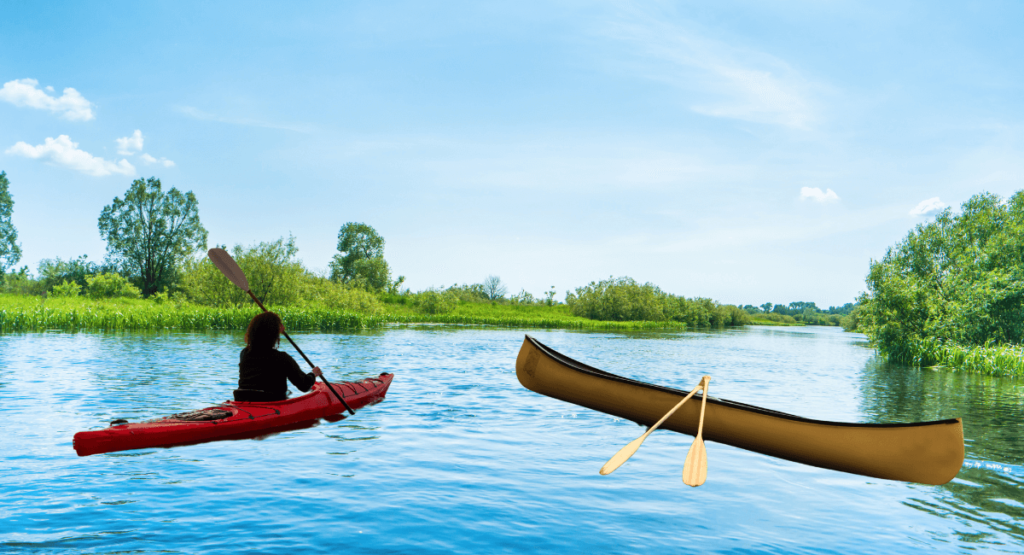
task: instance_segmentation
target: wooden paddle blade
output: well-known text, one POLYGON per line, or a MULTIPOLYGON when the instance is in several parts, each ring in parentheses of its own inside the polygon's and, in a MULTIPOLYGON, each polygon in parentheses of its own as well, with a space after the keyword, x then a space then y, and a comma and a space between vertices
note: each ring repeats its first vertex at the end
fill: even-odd
POLYGON ((682 475, 683 482, 688 485, 694 487, 700 486, 706 481, 707 475, 707 458, 705 446, 702 438, 697 437, 693 443, 688 453, 686 458, 682 475))
POLYGON ((607 475, 614 471, 631 457, 639 448, 648 435, 645 434, 640 437, 632 441, 617 452, 600 470, 600 475, 607 475))
POLYGON ((208 252, 208 256, 216 267, 233 283, 244 291, 248 291, 249 287, 246 276, 227 251, 220 248, 211 248, 208 252))

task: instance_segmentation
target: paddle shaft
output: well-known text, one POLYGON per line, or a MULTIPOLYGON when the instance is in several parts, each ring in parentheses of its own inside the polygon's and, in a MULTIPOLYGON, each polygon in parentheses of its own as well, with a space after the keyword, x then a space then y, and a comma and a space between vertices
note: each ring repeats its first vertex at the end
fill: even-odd
POLYGON ((690 393, 669 411, 646 432, 643 435, 644 438, 656 429, 685 403, 701 388, 701 384, 696 387, 690 393))
MULTIPOLYGON (((334 389, 331 383, 327 380, 325 376, 321 373, 319 377, 335 396, 351 414, 355 414, 353 409, 349 406, 339 393, 334 389)), ((282 330, 282 332, 286 338, 296 350, 309 365, 311 367, 316 367, 291 338, 286 331, 282 330)), ((265 312, 270 312, 248 288, 246 291, 256 304, 265 312)))
POLYGON ((615 470, 630 458, 639 448, 648 436, 662 424, 696 393, 703 386, 703 381, 696 387, 641 436, 628 444, 621 449, 601 468, 600 474, 605 475, 609 474, 615 470))
POLYGON ((703 390, 701 408, 698 427, 697 437, 702 439, 702 431, 704 420, 705 410, 710 378, 705 376, 702 381, 702 385, 701 389, 703 390))

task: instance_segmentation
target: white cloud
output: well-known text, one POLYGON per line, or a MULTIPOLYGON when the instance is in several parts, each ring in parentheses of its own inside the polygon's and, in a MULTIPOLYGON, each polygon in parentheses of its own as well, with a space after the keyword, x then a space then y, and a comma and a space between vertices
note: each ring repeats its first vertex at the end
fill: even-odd
POLYGON ((773 56, 704 37, 683 26, 669 23, 665 14, 647 14, 634 11, 619 18, 604 29, 607 34, 635 45, 643 54, 635 69, 646 77, 670 83, 697 101, 691 103, 691 110, 705 115, 805 129, 817 118, 808 92, 816 87, 785 62, 773 56), (663 66, 651 65, 655 60, 660 60, 663 66))
POLYGON ((804 200, 808 199, 823 203, 837 202, 841 199, 833 190, 827 189, 824 191, 817 187, 801 187, 800 199, 804 200))
POLYGON ((942 210, 948 206, 940 200, 939 197, 935 197, 921 201, 921 202, 908 213, 912 216, 921 216, 942 210))
POLYGON ((6 150, 6 154, 16 155, 36 159, 48 159, 55 163, 86 174, 96 176, 105 176, 113 173, 131 176, 135 174, 134 166, 124 159, 115 163, 92 155, 78 148, 78 143, 72 142, 68 135, 61 135, 55 139, 47 137, 43 145, 33 146, 21 141, 6 150))
POLYGON ((313 126, 304 124, 293 125, 289 124, 282 124, 253 119, 243 118, 234 118, 224 117, 202 111, 194 107, 188 106, 180 106, 176 108, 180 113, 201 121, 211 121, 235 125, 267 128, 285 130, 303 133, 310 133, 314 130, 313 126))
POLYGON ((171 167, 176 166, 174 162, 166 158, 162 157, 158 159, 152 156, 147 153, 143 153, 140 157, 142 160, 148 164, 159 164, 165 167, 171 167))
POLYGON ((118 153, 122 155, 130 155, 143 148, 144 140, 143 136, 140 130, 136 129, 133 134, 133 135, 129 137, 117 138, 116 141, 118 145, 118 153))
POLYGON ((0 91, 0 100, 5 101, 20 107, 26 107, 49 110, 60 115, 66 119, 74 121, 86 121, 94 119, 94 115, 92 111, 92 103, 87 100, 74 88, 65 88, 61 97, 50 96, 47 92, 53 92, 53 87, 47 87, 43 90, 37 87, 38 81, 34 79, 20 79, 7 82, 0 91))

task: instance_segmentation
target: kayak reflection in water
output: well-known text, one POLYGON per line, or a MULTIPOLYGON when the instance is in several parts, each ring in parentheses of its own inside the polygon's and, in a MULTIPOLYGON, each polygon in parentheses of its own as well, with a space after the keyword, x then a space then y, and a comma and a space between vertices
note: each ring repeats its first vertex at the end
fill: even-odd
POLYGON ((321 375, 320 367, 314 367, 312 372, 305 374, 291 356, 276 349, 280 340, 280 335, 285 329, 279 316, 272 312, 264 312, 254 317, 248 326, 245 336, 246 346, 241 352, 239 366, 239 377, 238 388, 234 392, 235 401, 252 402, 282 401, 288 397, 287 380, 302 392, 308 392, 315 383, 316 377, 321 375))

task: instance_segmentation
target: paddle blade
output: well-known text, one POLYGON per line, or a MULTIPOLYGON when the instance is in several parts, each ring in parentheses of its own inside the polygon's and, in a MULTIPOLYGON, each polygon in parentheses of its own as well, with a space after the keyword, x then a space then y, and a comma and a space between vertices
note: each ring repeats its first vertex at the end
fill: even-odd
POLYGON ((639 448, 645 439, 647 434, 644 435, 632 441, 617 452, 600 470, 600 475, 607 475, 614 471, 631 457, 639 448))
POLYGON ((230 255, 224 249, 218 248, 213 248, 208 250, 208 256, 216 267, 233 283, 244 291, 249 291, 249 286, 246 277, 240 268, 230 255))
POLYGON ((688 485, 694 487, 702 485, 705 481, 707 477, 707 458, 705 446, 701 437, 697 437, 693 443, 688 453, 686 458, 682 475, 683 482, 688 485))

